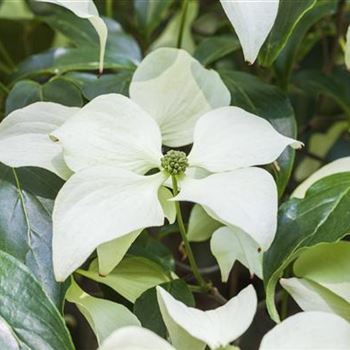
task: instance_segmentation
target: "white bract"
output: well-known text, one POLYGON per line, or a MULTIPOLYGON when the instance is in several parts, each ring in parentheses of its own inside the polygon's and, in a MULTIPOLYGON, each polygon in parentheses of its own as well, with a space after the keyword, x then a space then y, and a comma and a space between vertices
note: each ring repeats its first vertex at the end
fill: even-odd
MULTIPOLYGON (((282 153, 286 146, 300 147, 300 143, 279 133, 265 120, 236 107, 229 107, 230 94, 217 73, 204 67, 183 50, 165 48, 154 51, 143 60, 135 72, 130 88, 130 98, 116 94, 103 95, 94 99, 54 130, 34 121, 43 113, 44 104, 33 105, 11 113, 0 126, 0 160, 11 166, 32 165, 44 167, 52 171, 54 159, 62 157, 57 152, 58 147, 62 147, 65 162, 74 174, 61 189, 56 200, 53 215, 53 255, 54 269, 57 280, 62 281, 86 260, 93 250, 111 240, 116 248, 119 239, 123 238, 123 255, 141 230, 147 227, 163 225, 165 217, 173 218, 173 208, 163 198, 165 182, 172 174, 179 179, 181 191, 173 200, 194 202, 201 205, 209 215, 228 226, 240 228, 264 250, 269 247, 275 235, 277 215, 277 189, 272 176, 265 170, 253 166, 271 163, 282 153), (42 139, 44 133, 50 133, 54 148, 38 161, 34 150, 40 149, 40 144, 34 144, 35 134, 42 139), (163 156, 162 145, 177 147, 193 143, 193 147, 188 156, 178 151, 171 151, 163 156), (187 168, 204 170, 210 175, 199 179, 186 175, 187 168), (26 130, 17 128, 11 134, 5 126, 17 122, 26 123, 26 130), (12 151, 10 156, 6 157, 5 153, 13 143, 13 136, 22 147, 12 151), (34 129, 30 139, 26 137, 26 131, 34 129), (37 116, 26 112, 36 108, 37 116), (144 174, 153 169, 153 175, 144 174)), ((104 263, 105 272, 109 272, 117 262, 104 263)), ((44 142, 50 142, 48 134, 44 142)))
POLYGON ((135 326, 128 326, 115 331, 105 340, 98 350, 164 350, 176 350, 171 345, 162 338, 148 329, 135 326))
POLYGON ((350 348, 350 324, 345 320, 339 316, 324 312, 301 312, 288 318, 279 324, 266 334, 263 338, 259 349, 262 350, 319 350, 323 349, 328 350, 344 350, 350 348))
POLYGON ((254 63, 261 48, 271 30, 277 16, 279 4, 279 0, 267 0, 263 1, 249 0, 220 0, 220 1, 227 16, 231 22, 240 41, 243 51, 245 60, 251 63, 254 63))
MULTIPOLYGON (((258 350, 330 350, 344 350, 350 348, 350 324, 345 320, 339 316, 324 312, 301 312, 288 318, 276 326, 264 336, 258 350)), ((147 329, 134 326, 129 326, 117 330, 108 337, 99 349, 100 350, 183 350, 188 349, 195 350, 204 348, 205 343, 201 343, 200 347, 196 348, 187 346, 183 347, 174 345, 174 347, 154 333, 147 329)), ((206 312, 185 307, 182 311, 182 304, 177 313, 182 314, 185 319, 191 319, 194 315, 193 310, 200 314, 206 314, 206 312)), ((192 318, 192 326, 200 325, 194 329, 198 329, 203 321, 201 317, 192 318)), ((233 330, 240 321, 239 316, 242 314, 237 314, 231 324, 233 330)), ((231 322, 227 317, 217 320, 217 323, 231 322)), ((214 332, 210 328, 205 338, 210 338, 214 332)), ((239 349, 232 346, 228 346, 221 349, 239 349)), ((172 302, 179 303, 178 301, 172 299, 172 302)), ((210 312, 215 313, 218 309, 210 312)), ((248 322, 245 326, 249 327, 248 322)), ((185 326, 184 322, 181 326, 185 326)))
POLYGON ((104 57, 108 31, 107 27, 103 19, 99 17, 98 11, 93 1, 94 0, 35 0, 41 2, 47 2, 55 4, 66 8, 72 12, 77 16, 89 20, 92 25, 95 29, 98 35, 100 43, 100 65, 99 69, 101 73, 103 70, 104 57))
POLYGON ((222 306, 214 310, 204 311, 189 307, 177 300, 163 288, 157 286, 157 296, 162 316, 170 335, 171 343, 178 349, 190 349, 195 350, 203 349, 207 345, 213 350, 226 346, 243 334, 249 327, 254 317, 257 306, 257 299, 256 292, 251 284, 243 290, 235 297, 222 306))
POLYGON ((217 260, 221 273, 221 278, 223 282, 227 282, 229 277, 230 272, 236 260, 249 269, 251 276, 255 275, 262 279, 262 261, 263 255, 259 247, 258 243, 243 231, 234 227, 221 227, 214 232, 210 244, 211 251, 217 260))

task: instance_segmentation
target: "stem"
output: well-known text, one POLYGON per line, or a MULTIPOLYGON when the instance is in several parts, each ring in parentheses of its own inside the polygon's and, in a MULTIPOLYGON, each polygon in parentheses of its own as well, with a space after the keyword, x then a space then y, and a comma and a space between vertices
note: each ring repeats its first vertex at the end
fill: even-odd
POLYGON ((333 41, 329 58, 324 67, 323 70, 324 73, 329 74, 331 73, 333 66, 335 62, 339 46, 339 39, 342 34, 344 21, 345 17, 346 4, 346 0, 339 0, 338 5, 336 16, 336 34, 334 38, 333 37, 333 41))
POLYGON ((177 48, 181 48, 183 39, 184 30, 185 22, 186 24, 187 11, 189 3, 189 1, 187 0, 183 0, 182 7, 181 21, 179 30, 177 44, 177 48))
POLYGON ((4 85, 6 84, 3 84, 0 80, 0 89, 4 91, 6 95, 7 94, 9 93, 9 89, 4 85))
POLYGON ((17 67, 16 66, 12 59, 10 55, 2 43, 0 41, 0 52, 2 55, 5 61, 7 61, 7 64, 10 69, 13 70, 17 67))
POLYGON ((220 305, 223 305, 227 303, 227 299, 220 293, 216 287, 212 287, 210 293, 211 297, 220 305))
POLYGON ((108 17, 113 18, 113 0, 105 0, 105 11, 106 17, 108 17))
POLYGON ((288 300, 289 296, 287 291, 285 290, 282 291, 281 302, 281 309, 280 313, 281 317, 281 321, 282 321, 287 317, 288 313, 288 300))
MULTIPOLYGON (((204 289, 208 289, 208 285, 204 280, 199 271, 199 269, 194 257, 191 247, 187 238, 187 235, 181 212, 180 204, 177 200, 175 202, 176 215, 179 229, 185 248, 187 255, 193 274, 200 286, 204 289)), ((173 193, 175 197, 179 193, 177 181, 176 176, 173 175, 172 177, 173 193)))

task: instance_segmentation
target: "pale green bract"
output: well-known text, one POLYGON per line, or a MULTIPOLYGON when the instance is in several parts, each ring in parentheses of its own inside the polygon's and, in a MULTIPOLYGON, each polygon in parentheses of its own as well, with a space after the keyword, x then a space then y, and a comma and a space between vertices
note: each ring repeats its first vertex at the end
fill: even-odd
POLYGON ((324 243, 307 250, 298 258, 294 264, 294 273, 298 278, 295 277, 281 280, 281 284, 304 311, 325 311, 334 313, 350 321, 350 280, 349 276, 350 263, 349 259, 350 253, 350 243, 345 241, 341 241, 336 243, 324 243))
MULTIPOLYGON (((229 107, 230 94, 217 73, 207 69, 183 50, 166 48, 155 50, 141 62, 134 75, 130 87, 130 98, 116 94, 100 95, 75 113, 61 125, 43 130, 35 121, 45 110, 45 104, 34 105, 12 112, 0 126, 0 155, 5 154, 15 137, 22 149, 14 149, 9 157, 1 156, 0 161, 11 166, 33 165, 52 170, 53 159, 63 156, 57 153, 57 147, 61 147, 66 165, 74 172, 57 196, 53 213, 53 260, 56 279, 62 281, 81 265, 96 248, 111 240, 116 248, 118 239, 123 239, 122 252, 103 264, 103 272, 108 273, 120 260, 139 232, 145 228, 163 225, 165 217, 171 218, 174 212, 170 204, 165 205, 159 194, 170 175, 161 168, 162 145, 177 147, 193 143, 193 147, 188 156, 188 174, 192 173, 191 169, 204 169, 210 174, 203 178, 193 178, 185 174, 179 176, 181 191, 173 200, 194 202, 200 204, 210 216, 226 225, 239 228, 252 238, 263 251, 269 247, 275 235, 277 215, 277 188, 272 176, 265 170, 253 166, 268 164, 274 161, 288 145, 300 147, 299 142, 280 134, 264 119, 236 107, 229 107), (47 142, 54 140, 55 149, 47 151, 39 165, 35 153, 42 149, 35 142, 37 134, 47 142), (8 131, 7 125, 24 123, 25 127, 8 131), (32 123, 33 114, 26 111, 33 107, 37 115, 32 123), (150 169, 159 169, 151 175, 145 175, 150 169)), ((109 250, 104 246, 103 251, 109 250)))
POLYGON ((79 310, 84 316, 94 331, 95 334, 99 343, 103 342, 111 333, 117 329, 129 326, 140 326, 141 324, 133 313, 125 306, 108 300, 94 297, 84 292, 72 278, 71 284, 66 294, 66 300, 72 303, 75 303, 79 310))

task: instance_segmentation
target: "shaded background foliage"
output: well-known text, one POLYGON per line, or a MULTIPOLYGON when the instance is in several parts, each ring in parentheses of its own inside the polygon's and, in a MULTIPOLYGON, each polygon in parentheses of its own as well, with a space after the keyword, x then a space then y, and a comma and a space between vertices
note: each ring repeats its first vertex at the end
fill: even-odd
MULTIPOLYGON (((241 107, 268 120, 283 134, 300 139, 307 146, 296 155, 292 149, 285 150, 276 163, 268 167, 276 179, 281 203, 289 197, 296 185, 321 166, 333 160, 350 154, 349 120, 350 114, 350 73, 344 68, 342 47, 346 28, 350 18, 347 1, 325 0, 281 1, 277 20, 259 55, 258 62, 250 66, 244 62, 239 42, 218 0, 191 0, 187 2, 175 0, 97 0, 96 4, 108 27, 108 37, 103 76, 98 74, 99 48, 97 34, 88 22, 55 5, 27 1, 14 3, 9 0, 1 0, 0 5, 0 120, 14 110, 37 101, 50 101, 80 107, 98 95, 113 92, 127 95, 131 78, 137 64, 148 51, 161 46, 177 46, 180 27, 183 23, 182 46, 207 67, 217 70, 230 91, 233 105, 241 107), (184 2, 187 7, 187 15, 183 22, 184 2)), ((15 170, 0 165, 0 249, 20 260, 33 274, 56 306, 61 309, 67 285, 56 283, 53 279, 51 257, 51 213, 53 201, 63 182, 55 176, 39 169, 25 168, 15 170)), ((293 244, 284 238, 292 230, 303 228, 300 239, 307 245, 316 244, 307 241, 307 233, 313 231, 318 218, 323 216, 327 208, 320 208, 315 205, 326 198, 336 201, 340 186, 349 186, 348 175, 341 179, 334 177, 327 180, 332 192, 315 189, 317 196, 301 203, 292 200, 285 203, 280 212, 280 228, 276 239, 264 262, 266 285, 274 274, 280 275, 295 256, 289 252, 293 244), (296 229, 296 222, 286 223, 289 211, 310 211, 313 220, 304 219, 296 229)), ((240 339, 240 346, 249 349, 257 348, 262 335, 274 324, 268 318, 264 302, 264 287, 257 278, 251 279, 247 270, 238 263, 234 266, 227 284, 220 283, 220 274, 215 258, 211 256, 208 242, 193 243, 197 259, 204 275, 216 285, 225 298, 230 298, 246 285, 253 282, 261 299, 255 321, 249 333, 240 339)), ((168 225, 159 232, 144 232, 131 247, 129 254, 153 260, 167 271, 176 271, 187 283, 192 281, 191 273, 183 259, 176 226, 168 225)), ((92 294, 123 303, 135 311, 143 325, 164 336, 165 328, 158 310, 148 310, 146 306, 154 304, 155 294, 154 288, 148 290, 139 297, 134 305, 108 286, 91 282, 82 276, 77 276, 79 283, 92 294)), ((73 336, 77 349, 96 349, 96 343, 86 323, 72 305, 66 307, 66 319, 73 336)), ((193 296, 184 282, 165 282, 165 286, 174 296, 190 305, 194 303, 193 296)), ((319 238, 319 241, 335 241, 343 237, 350 227, 345 224, 332 228, 334 237, 319 238)), ((198 307, 210 308, 218 305, 216 298, 195 295, 198 307)), ((335 221, 345 213, 347 202, 332 212, 335 221)), ((14 262, 7 254, 4 258, 9 266, 14 262)), ((297 310, 297 306, 290 301, 290 310, 297 310)), ((277 300, 281 300, 281 293, 277 292, 277 300)), ((0 278, 0 285, 5 283, 4 278, 0 278)), ((189 205, 186 210, 188 216, 191 209, 189 205)))

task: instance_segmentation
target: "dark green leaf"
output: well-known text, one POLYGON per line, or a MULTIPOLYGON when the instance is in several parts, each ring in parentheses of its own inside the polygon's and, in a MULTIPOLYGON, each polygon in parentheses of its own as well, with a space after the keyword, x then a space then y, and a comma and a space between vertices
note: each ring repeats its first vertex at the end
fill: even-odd
MULTIPOLYGON (((266 119, 281 133, 286 136, 296 138, 296 124, 293 109, 287 96, 281 90, 274 86, 265 83, 254 76, 246 73, 228 70, 220 70, 219 72, 226 85, 231 93, 231 105, 240 107, 251 113, 255 114, 266 119)), ((292 169, 294 161, 295 151, 288 147, 277 160, 280 170, 275 172, 275 177, 278 187, 280 196, 282 195, 288 182, 292 169)))
POLYGON ((12 255, 27 265, 34 274, 54 303, 60 307, 64 297, 65 289, 65 285, 55 281, 53 273, 52 260, 52 249, 51 245, 52 233, 51 211, 53 206, 53 199, 64 182, 56 176, 44 170, 35 168, 20 168, 15 170, 0 164, 0 249, 12 255))
POLYGON ((136 17, 139 30, 147 39, 159 25, 166 16, 174 0, 164 0, 160 1, 148 0, 133 0, 136 17))
MULTIPOLYGON (((84 47, 82 48, 60 48, 52 49, 40 54, 31 56, 29 57, 18 66, 18 70, 13 74, 12 78, 15 82, 17 80, 44 74, 54 74, 58 75, 69 71, 80 70, 98 70, 99 65, 98 52, 95 48, 84 47)), ((107 52, 105 56, 104 65, 104 69, 134 69, 135 66, 134 61, 127 57, 120 51, 119 53, 111 54, 107 52)))
POLYGON ((40 84, 33 81, 28 80, 24 80, 19 82, 13 87, 8 96, 6 100, 6 104, 5 111, 6 115, 17 109, 21 108, 38 101, 42 100, 40 84))
POLYGON ((118 93, 127 96, 129 95, 129 87, 133 74, 133 70, 128 70, 113 74, 105 74, 100 77, 93 74, 85 73, 78 73, 74 72, 66 74, 68 77, 76 82, 81 88, 85 98, 91 100, 96 97, 103 94, 112 93, 118 93))
POLYGON ((197 47, 194 53, 194 57, 198 59, 203 65, 209 65, 213 63, 219 59, 237 50, 241 47, 238 39, 232 35, 228 36, 223 36, 211 37, 203 40, 197 47))
POLYGON ((136 239, 136 240, 131 247, 127 253, 137 256, 141 256, 149 259, 154 261, 160 265, 166 270, 170 271, 175 269, 175 262, 172 254, 170 250, 164 245, 159 241, 152 237, 145 231, 136 239))
POLYGON ((345 70, 339 68, 334 70, 330 75, 324 75, 321 71, 313 70, 305 70, 298 73, 293 80, 294 84, 308 94, 315 96, 322 94, 332 98, 345 112, 350 119, 350 74, 345 70))
POLYGON ((295 27, 304 14, 312 8, 316 4, 316 0, 304 0, 300 1, 280 0, 278 14, 276 20, 272 29, 259 54, 259 63, 265 66, 270 66, 277 57, 279 53, 285 45, 295 27))
MULTIPOLYGON (((160 309, 159 308, 157 298, 156 288, 151 288, 144 292, 136 301, 134 305, 134 312, 140 321, 143 327, 147 328, 151 330, 164 338, 167 336, 167 331, 161 315, 160 309)), ((193 307, 195 306, 194 298, 187 285, 183 280, 179 279, 170 282, 161 284, 160 286, 167 290, 173 297, 181 301, 187 305, 193 307)))
POLYGON ((286 45, 281 52, 276 61, 275 65, 278 76, 282 83, 282 85, 286 87, 297 55, 300 49, 303 40, 306 34, 311 27, 321 19, 326 16, 330 16, 336 11, 337 5, 337 0, 330 0, 328 1, 317 1, 314 7, 305 14, 301 19, 297 25, 295 29, 291 35, 286 45))
POLYGON ((322 179, 314 184, 308 191, 304 199, 292 199, 287 202, 280 208, 278 228, 276 236, 270 248, 264 255, 263 267, 268 309, 271 316, 276 322, 280 319, 274 304, 274 297, 276 285, 278 280, 282 275, 284 270, 288 265, 292 261, 305 249, 324 242, 336 242, 350 232, 349 207, 350 209, 350 173, 340 173, 322 179))
POLYGON ((81 107, 83 103, 82 95, 79 88, 71 81, 61 77, 59 78, 55 78, 42 85, 33 81, 25 80, 16 83, 10 92, 6 101, 6 114, 8 114, 14 110, 21 108, 38 101, 47 101, 59 103, 68 106, 76 106, 81 107))
POLYGON ((70 350, 74 349, 69 333, 59 312, 48 298, 46 294, 27 268, 13 257, 4 252, 0 252, 0 325, 3 324, 0 328, 0 344, 5 344, 2 349, 15 349, 14 344, 19 344, 19 349, 52 350, 70 350), (3 338, 3 326, 7 326, 7 331, 3 338))
MULTIPOLYGON (((83 19, 78 17, 70 11, 60 6, 44 3, 37 3, 33 3, 33 8, 36 14, 51 27, 65 35, 68 38, 79 48, 90 47, 95 49, 96 58, 98 59, 99 49, 99 39, 96 31, 87 19, 83 19)), ((141 53, 137 42, 130 36, 123 31, 119 23, 109 18, 103 18, 108 28, 108 34, 106 46, 106 55, 110 57, 115 57, 122 56, 128 58, 133 61, 138 61, 141 57, 141 53)))
MULTIPOLYGON (((19 62, 29 55, 34 54, 49 48, 52 42, 54 35, 53 31, 44 24, 36 20, 21 20, 1 19, 0 24, 0 43, 6 51, 11 60, 15 63, 19 62)), ((0 57, 0 61, 3 63, 9 64, 9 59, 3 56, 5 51, 1 50, 0 57)))

